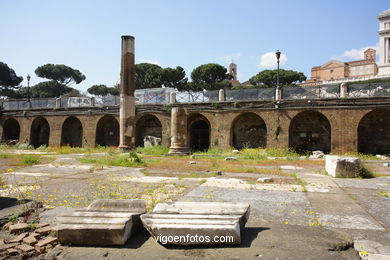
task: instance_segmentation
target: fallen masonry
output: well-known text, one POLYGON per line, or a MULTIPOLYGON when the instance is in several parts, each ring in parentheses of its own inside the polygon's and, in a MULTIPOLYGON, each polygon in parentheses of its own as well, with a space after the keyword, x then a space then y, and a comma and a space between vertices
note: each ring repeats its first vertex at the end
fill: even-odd
POLYGON ((97 246, 114 245, 124 245, 131 235, 141 227, 140 215, 146 212, 146 204, 144 200, 126 200, 104 199, 102 200, 96 200, 85 209, 80 209, 68 215, 64 215, 57 217, 60 224, 57 227, 57 234, 59 242, 63 245, 93 245, 97 246))
POLYGON ((353 178, 358 177, 359 173, 359 172, 362 168, 361 161, 359 158, 349 157, 336 156, 332 155, 327 155, 326 157, 325 155, 326 161, 326 165, 325 167, 328 174, 334 177, 340 177, 353 178))
POLYGON ((208 202, 178 202, 171 204, 162 203, 156 205, 152 212, 142 215, 141 219, 145 227, 156 241, 162 244, 183 245, 200 245, 223 244, 240 244, 245 225, 249 217, 250 209, 249 203, 208 202))

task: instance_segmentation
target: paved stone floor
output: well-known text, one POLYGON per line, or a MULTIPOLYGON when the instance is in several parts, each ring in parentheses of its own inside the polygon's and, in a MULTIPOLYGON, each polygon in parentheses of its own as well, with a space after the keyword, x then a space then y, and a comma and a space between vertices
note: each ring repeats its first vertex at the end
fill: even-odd
MULTIPOLYGON (((251 215, 243 236, 244 242, 239 246, 225 247, 217 246, 209 248, 193 247, 189 248, 165 247, 158 244, 144 231, 139 232, 122 248, 112 247, 108 248, 82 247, 59 247, 62 259, 117 259, 121 257, 132 257, 142 259, 180 259, 184 258, 231 259, 359 259, 356 251, 351 248, 341 251, 332 251, 335 245, 354 240, 371 240, 390 247, 390 198, 386 196, 390 191, 390 170, 383 165, 384 161, 371 161, 367 163, 379 171, 383 176, 371 179, 337 179, 320 174, 321 167, 295 167, 293 162, 286 161, 286 167, 282 167, 287 177, 291 174, 305 183, 305 187, 289 183, 273 184, 252 183, 244 181, 249 173, 224 173, 220 176, 201 180, 194 178, 180 178, 161 176, 145 176, 140 169, 119 167, 105 167, 95 170, 93 165, 79 163, 75 158, 84 155, 53 155, 56 159, 48 164, 20 168, 11 173, 1 175, 8 184, 16 181, 23 187, 31 187, 31 192, 38 192, 43 200, 59 203, 56 207, 43 213, 41 220, 55 225, 55 216, 61 212, 70 210, 74 207, 87 205, 89 200, 105 196, 105 192, 89 196, 85 195, 89 189, 96 189, 95 184, 116 180, 115 185, 127 187, 139 197, 156 189, 166 189, 173 186, 174 191, 181 187, 181 192, 168 194, 161 200, 202 201, 230 201, 251 202, 251 215), (34 187, 34 182, 39 179, 39 187, 34 187)), ((264 177, 265 175, 250 174, 251 177, 264 177)), ((2 196, 12 196, 7 194, 2 190, 2 196)), ((270 175, 275 178, 283 177, 270 175)))

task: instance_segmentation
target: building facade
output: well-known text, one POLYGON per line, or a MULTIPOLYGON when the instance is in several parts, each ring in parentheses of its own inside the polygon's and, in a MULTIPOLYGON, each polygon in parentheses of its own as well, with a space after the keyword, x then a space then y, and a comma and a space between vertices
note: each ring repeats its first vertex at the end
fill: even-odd
POLYGON ((379 62, 378 66, 379 70, 378 74, 381 75, 390 75, 390 9, 385 11, 378 15, 379 27, 379 62))

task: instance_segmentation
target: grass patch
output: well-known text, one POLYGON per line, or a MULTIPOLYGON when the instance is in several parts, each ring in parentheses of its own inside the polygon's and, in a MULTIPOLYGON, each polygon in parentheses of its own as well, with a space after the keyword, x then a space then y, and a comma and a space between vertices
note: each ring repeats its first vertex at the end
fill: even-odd
POLYGON ((165 146, 159 145, 158 146, 144 147, 137 147, 136 150, 139 153, 147 155, 164 155, 168 153, 169 152, 169 148, 165 146))
POLYGON ((130 152, 130 153, 119 155, 110 155, 98 157, 89 157, 79 158, 78 160, 83 163, 89 163, 101 165, 115 166, 128 167, 137 167, 144 166, 147 164, 134 152, 130 152))
POLYGON ((389 197, 389 193, 386 191, 380 190, 382 191, 378 191, 377 194, 384 197, 389 197))
MULTIPOLYGON (((116 147, 108 146, 100 146, 98 145, 94 148, 90 148, 72 147, 68 146, 52 147, 47 147, 45 151, 52 152, 59 154, 85 154, 92 153, 107 153, 112 154, 117 153, 117 149, 116 147)), ((46 148, 41 148, 44 149, 46 148)))
POLYGON ((21 164, 24 165, 31 165, 38 164, 40 161, 39 157, 35 155, 21 155, 20 160, 21 164))
POLYGON ((345 153, 344 156, 357 157, 361 159, 362 160, 379 160, 379 158, 374 155, 370 154, 356 153, 345 153))
POLYGON ((11 154, 7 153, 0 153, 0 158, 5 159, 11 158, 13 156, 11 154))
POLYGON ((181 175, 180 174, 179 179, 188 178, 207 178, 216 177, 218 175, 217 172, 211 172, 209 173, 191 173, 188 175, 181 175))

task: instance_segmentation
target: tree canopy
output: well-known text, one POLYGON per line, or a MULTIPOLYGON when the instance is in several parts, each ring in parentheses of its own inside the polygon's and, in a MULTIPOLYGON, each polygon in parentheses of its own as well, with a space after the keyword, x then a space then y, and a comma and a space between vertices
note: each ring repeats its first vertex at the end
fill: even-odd
POLYGON ((219 64, 210 63, 208 64, 204 64, 199 66, 193 70, 191 74, 192 83, 188 88, 194 90, 194 88, 199 90, 202 89, 210 90, 214 90, 231 86, 231 84, 227 81, 233 77, 227 73, 227 69, 219 64))
POLYGON ((3 96, 11 96, 14 91, 14 89, 18 88, 20 83, 23 81, 23 77, 19 76, 16 75, 15 71, 6 64, 2 62, 0 62, 0 95, 3 96))
POLYGON ((184 88, 187 82, 187 78, 185 76, 185 72, 183 68, 179 66, 175 68, 162 68, 158 65, 147 63, 141 63, 135 65, 135 81, 136 89, 155 88, 161 88, 162 86, 180 89, 184 88))
POLYGON ((100 84, 102 85, 94 85, 89 88, 88 88, 87 92, 93 95, 98 96, 103 96, 112 95, 116 96, 119 95, 119 92, 117 88, 113 87, 107 87, 106 85, 100 84))
POLYGON ((49 81, 39 83, 33 87, 35 91, 37 96, 44 97, 58 97, 74 90, 74 88, 68 87, 74 83, 78 84, 87 78, 78 70, 72 68, 65 65, 46 64, 38 67, 35 71, 36 75, 43 78, 49 79, 49 81))
MULTIPOLYGON (((58 97, 61 95, 66 96, 71 93, 75 95, 75 96, 79 96, 81 95, 79 91, 71 87, 62 84, 56 81, 52 80, 53 81, 47 81, 39 83, 30 88, 30 93, 31 97, 36 98, 47 98, 58 97)), ((25 88, 23 88, 23 92, 26 92, 25 88)))
MULTIPOLYGON (((277 71, 276 69, 274 70, 264 70, 260 72, 249 80, 252 85, 260 87, 276 87, 277 85, 277 71)), ((289 86, 295 86, 296 84, 306 80, 306 76, 301 72, 296 72, 298 71, 280 69, 279 72, 280 86, 284 87, 289 86)))
POLYGON ((35 72, 38 77, 45 78, 51 80, 57 81, 57 82, 62 84, 68 86, 74 83, 78 84, 87 78, 78 70, 72 68, 65 65, 45 64, 46 65, 39 66, 35 71, 35 72))

